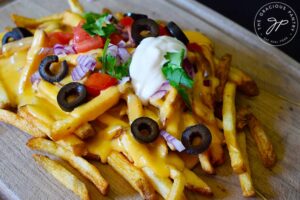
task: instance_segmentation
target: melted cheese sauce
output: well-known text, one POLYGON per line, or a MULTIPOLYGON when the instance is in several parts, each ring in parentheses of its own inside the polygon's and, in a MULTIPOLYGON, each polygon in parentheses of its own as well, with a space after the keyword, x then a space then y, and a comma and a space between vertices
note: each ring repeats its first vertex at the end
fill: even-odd
MULTIPOLYGON (((135 166, 142 168, 148 166, 154 171, 157 176, 164 177, 169 177, 170 173, 169 165, 175 166, 179 170, 183 170, 184 166, 183 162, 176 153, 169 152, 165 142, 161 137, 152 144, 142 144, 136 141, 126 126, 127 122, 120 120, 116 120, 115 123, 103 127, 97 130, 97 135, 89 141, 87 141, 87 146, 90 153, 97 155, 101 158, 101 161, 105 163, 111 151, 116 151, 126 153, 135 166)), ((45 123, 46 127, 50 129, 52 125, 55 121, 67 118, 69 115, 60 109, 56 101, 56 97, 59 87, 41 80, 36 93, 30 86, 19 98, 18 94, 18 87, 20 80, 21 71, 26 62, 27 51, 19 51, 6 58, 0 58, 0 78, 14 106, 20 106, 26 102, 29 113, 38 119, 45 123)), ((170 52, 179 51, 186 48, 181 42, 173 38, 164 36, 162 37, 145 39, 136 50, 133 57, 133 63, 130 67, 130 73, 135 91, 144 102, 158 89, 165 80, 161 72, 161 68, 165 61, 164 56, 166 52, 170 52)), ((204 36, 195 32, 188 32, 187 35, 190 41, 203 45, 211 46, 211 42, 204 36)), ((150 117, 159 123, 159 115, 154 111, 149 109, 145 109, 144 115, 150 117)), ((195 123, 191 116, 184 116, 185 120, 185 124, 190 125, 195 123)), ((105 124, 112 121, 103 117, 101 123, 105 124)), ((70 77, 67 77, 65 81, 68 82, 70 77)))
POLYGON ((180 52, 183 48, 186 54, 186 48, 184 44, 180 41, 172 37, 166 36, 155 37, 150 37, 145 39, 139 44, 134 53, 132 59, 129 69, 132 82, 135 92, 144 104, 148 104, 147 103, 149 99, 161 86, 166 80, 162 74, 161 69, 166 60, 164 57, 167 52, 180 52))

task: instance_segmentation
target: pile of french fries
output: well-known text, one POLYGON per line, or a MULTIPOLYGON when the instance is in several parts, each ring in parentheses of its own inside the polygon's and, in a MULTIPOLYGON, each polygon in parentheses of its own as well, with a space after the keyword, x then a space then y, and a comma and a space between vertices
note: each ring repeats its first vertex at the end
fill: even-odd
MULTIPOLYGON (((17 93, 8 92, 4 83, 0 78, 0 120, 16 127, 34 137, 28 141, 27 146, 32 149, 54 155, 61 159, 66 161, 94 184, 103 195, 108 194, 109 184, 103 177, 95 166, 91 164, 88 160, 97 160, 109 165, 117 172, 140 194, 143 199, 157 199, 159 195, 168 200, 186 199, 184 192, 185 188, 203 195, 213 195, 213 190, 197 175, 192 170, 199 162, 204 172, 208 174, 215 174, 215 167, 225 162, 224 145, 228 148, 232 168, 239 178, 243 196, 248 197, 255 195, 255 188, 251 179, 251 175, 246 148, 246 127, 248 127, 255 142, 262 161, 265 167, 272 167, 276 161, 276 156, 272 145, 259 121, 251 112, 250 108, 237 108, 235 101, 237 91, 250 97, 258 95, 258 89, 254 81, 246 74, 237 68, 231 67, 231 57, 228 53, 219 59, 214 56, 213 49, 210 41, 204 36, 207 42, 201 43, 202 53, 188 52, 188 59, 197 66, 198 70, 194 78, 195 83, 192 92, 192 112, 183 109, 181 98, 173 87, 163 99, 154 100, 147 106, 143 106, 140 100, 135 94, 130 83, 114 86, 107 89, 98 96, 68 113, 61 111, 56 101, 59 87, 42 80, 35 88, 32 102, 40 103, 30 103, 22 96, 31 89, 30 77, 37 69, 42 58, 39 52, 45 45, 47 41, 47 33, 58 31, 68 31, 82 21, 83 7, 75 0, 69 0, 70 10, 57 14, 35 19, 12 14, 12 20, 18 26, 27 28, 33 32, 34 36, 5 44, 2 48, 0 60, 11 57, 17 52, 27 51, 26 63, 21 71, 17 93), (152 144, 140 144, 133 137, 130 131, 130 125, 136 118, 147 116, 157 121, 159 125, 179 140, 182 132, 186 127, 199 123, 203 123, 209 128, 212 135, 212 142, 209 149, 197 157, 176 152, 173 146, 160 137, 152 144), (19 99, 18 103, 14 100, 15 96, 19 99), (223 111, 216 114, 216 110, 223 111), (48 115, 47 112, 56 114, 48 115)), ((66 187, 71 190, 82 199, 89 199, 87 186, 68 170, 57 162, 45 156, 35 154, 33 157, 36 162, 66 187)), ((71 64, 76 65, 78 54, 60 56, 60 60, 65 60, 71 64)), ((84 53, 96 56, 101 56, 103 50, 99 49, 84 53)), ((63 80, 61 84, 67 84, 72 79, 68 77, 63 80)), ((123 14, 117 13, 116 17, 121 18, 123 14)))

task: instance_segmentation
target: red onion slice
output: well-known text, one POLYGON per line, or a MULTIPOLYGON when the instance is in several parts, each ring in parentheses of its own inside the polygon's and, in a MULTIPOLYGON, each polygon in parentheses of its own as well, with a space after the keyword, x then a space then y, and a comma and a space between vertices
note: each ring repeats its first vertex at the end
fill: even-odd
POLYGON ((95 69, 96 65, 96 60, 90 55, 79 55, 77 59, 77 65, 73 70, 71 73, 72 78, 74 81, 78 81, 82 79, 89 71, 93 71, 95 69))
POLYGON ((30 79, 30 80, 33 85, 37 80, 38 82, 42 79, 41 78, 39 71, 35 71, 37 72, 33 73, 30 79))
POLYGON ((66 46, 59 44, 55 44, 53 50, 54 50, 54 54, 57 55, 62 55, 75 54, 77 53, 73 45, 66 46))
POLYGON ((165 81, 167 82, 164 82, 161 86, 158 91, 157 91, 150 97, 152 101, 153 100, 154 101, 162 98, 167 94, 170 89, 171 86, 170 86, 169 82, 165 81))
POLYGON ((181 141, 177 139, 173 136, 167 132, 163 130, 160 133, 163 138, 169 143, 173 145, 178 152, 181 152, 185 150, 185 148, 181 141))

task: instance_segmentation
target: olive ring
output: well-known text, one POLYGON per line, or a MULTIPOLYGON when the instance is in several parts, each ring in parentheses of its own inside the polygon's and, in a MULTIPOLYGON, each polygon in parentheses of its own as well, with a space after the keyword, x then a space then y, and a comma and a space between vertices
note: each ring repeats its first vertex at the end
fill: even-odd
POLYGON ((142 143, 150 143, 154 141, 159 135, 159 127, 157 123, 157 122, 150 118, 146 117, 140 117, 133 121, 131 125, 131 131, 136 140, 142 143))
POLYGON ((185 131, 183 132, 181 140, 183 144, 186 148, 186 153, 196 155, 201 153, 208 149, 211 143, 212 137, 210 132, 208 128, 205 126, 201 124, 196 124, 198 125, 191 126, 185 129, 185 131), (201 139, 201 143, 196 145, 193 144, 194 139, 200 137, 201 139))
POLYGON ((68 65, 66 61, 63 61, 60 66, 59 71, 56 73, 55 74, 51 72, 50 68, 52 63, 54 63, 58 62, 59 59, 58 56, 54 55, 50 55, 50 56, 45 57, 41 62, 39 66, 39 72, 41 77, 45 80, 51 83, 60 81, 67 75, 68 71, 68 65))
POLYGON ((159 36, 159 27, 157 23, 154 20, 146 18, 141 18, 143 19, 136 20, 132 25, 131 31, 132 37, 134 41, 137 45, 145 38, 148 37, 155 37, 159 36), (149 34, 145 35, 147 36, 142 36, 140 33, 144 31, 149 31, 149 34))
POLYGON ((11 39, 14 41, 19 40, 25 37, 29 37, 34 35, 28 30, 24 28, 20 27, 15 27, 17 28, 13 28, 12 31, 8 32, 3 36, 2 41, 2 45, 4 45, 9 42, 10 38, 11 39))
POLYGON ((125 13, 124 16, 130 17, 135 20, 143 19, 148 18, 148 16, 143 14, 129 12, 127 13, 125 13))
POLYGON ((189 41, 188 39, 184 33, 179 27, 177 24, 171 21, 167 24, 167 28, 171 35, 173 36, 182 42, 186 45, 190 42, 189 41))
POLYGON ((71 112, 73 109, 82 104, 86 101, 87 93, 86 87, 82 84, 77 82, 72 82, 63 86, 58 93, 57 97, 57 101, 62 110, 69 112, 71 112), (68 100, 72 97, 74 97, 70 100, 68 100))

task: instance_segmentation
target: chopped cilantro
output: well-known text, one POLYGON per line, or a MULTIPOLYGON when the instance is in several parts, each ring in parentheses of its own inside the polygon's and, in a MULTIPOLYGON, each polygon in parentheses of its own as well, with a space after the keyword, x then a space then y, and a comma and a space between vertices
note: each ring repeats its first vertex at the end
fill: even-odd
POLYGON ((117 58, 108 53, 107 51, 110 40, 108 39, 107 38, 103 51, 103 56, 99 59, 102 63, 103 67, 102 68, 103 73, 106 73, 113 77, 119 79, 117 80, 121 80, 124 77, 129 76, 129 67, 131 60, 130 58, 127 62, 126 62, 120 65, 117 65, 117 58))
POLYGON ((85 18, 86 22, 82 27, 84 30, 92 36, 97 35, 99 35, 103 37, 108 38, 112 33, 116 31, 116 29, 114 25, 107 22, 108 13, 102 14, 93 13, 91 12, 86 12, 88 13, 84 13, 83 17, 85 18))
POLYGON ((169 82, 172 86, 176 88, 178 92, 182 97, 182 98, 186 104, 190 109, 191 105, 190 100, 187 90, 187 88, 191 88, 193 87, 194 81, 190 78, 182 67, 182 63, 184 55, 184 49, 183 49, 179 52, 166 52, 168 53, 164 56, 167 60, 167 62, 163 65, 162 70, 162 71, 165 77, 169 82))

